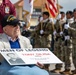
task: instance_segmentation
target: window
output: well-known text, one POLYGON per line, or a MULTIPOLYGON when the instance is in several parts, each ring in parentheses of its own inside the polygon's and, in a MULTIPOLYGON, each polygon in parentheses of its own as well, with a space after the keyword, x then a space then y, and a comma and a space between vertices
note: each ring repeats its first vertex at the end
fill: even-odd
POLYGON ((41 9, 37 8, 34 8, 33 11, 32 18, 38 18, 41 14, 41 9))

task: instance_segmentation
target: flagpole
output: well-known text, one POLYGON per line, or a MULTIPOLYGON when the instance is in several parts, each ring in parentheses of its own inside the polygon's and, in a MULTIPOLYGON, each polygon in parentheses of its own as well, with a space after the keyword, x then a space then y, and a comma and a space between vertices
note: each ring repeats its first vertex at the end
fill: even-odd
MULTIPOLYGON (((59 5, 59 1, 57 0, 57 3, 58 15, 60 14, 59 5)), ((60 31, 62 31, 62 25, 60 23, 60 31)))
MULTIPOLYGON (((41 30, 43 30, 42 25, 43 23, 43 19, 41 22, 41 30)), ((42 7, 41 8, 43 13, 43 0, 42 1, 42 7)))
POLYGON ((58 16, 60 13, 59 7, 58 4, 59 6, 59 1, 57 0, 57 4, 58 16))
POLYGON ((31 15, 33 11, 33 1, 35 0, 24 0, 23 10, 25 11, 24 18, 26 18, 27 24, 27 28, 29 28, 30 27, 31 15))

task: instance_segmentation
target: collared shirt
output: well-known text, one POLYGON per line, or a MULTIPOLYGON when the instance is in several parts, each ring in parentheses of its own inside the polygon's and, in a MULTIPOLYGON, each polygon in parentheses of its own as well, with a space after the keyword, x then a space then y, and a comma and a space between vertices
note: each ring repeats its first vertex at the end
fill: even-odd
POLYGON ((11 48, 15 48, 13 49, 18 48, 22 48, 20 47, 19 38, 14 39, 14 40, 10 37, 7 35, 7 37, 8 37, 11 48))
POLYGON ((19 40, 18 36, 17 38, 13 40, 10 36, 7 35, 8 39, 13 42, 14 42, 18 39, 19 40))

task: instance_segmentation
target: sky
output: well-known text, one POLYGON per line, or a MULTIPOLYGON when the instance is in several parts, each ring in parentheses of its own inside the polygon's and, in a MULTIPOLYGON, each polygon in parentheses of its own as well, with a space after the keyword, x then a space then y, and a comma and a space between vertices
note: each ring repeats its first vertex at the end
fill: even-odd
MULTIPOLYGON (((71 10, 72 11, 75 7, 76 9, 76 0, 58 0, 58 3, 64 8, 59 11, 64 11, 65 12, 69 10, 71 10)), ((19 0, 9 0, 13 3, 14 3, 18 1, 19 0)))

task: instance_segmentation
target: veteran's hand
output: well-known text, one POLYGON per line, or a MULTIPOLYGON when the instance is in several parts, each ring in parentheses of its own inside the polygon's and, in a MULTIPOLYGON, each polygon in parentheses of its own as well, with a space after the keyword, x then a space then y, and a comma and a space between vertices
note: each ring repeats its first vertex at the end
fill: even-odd
POLYGON ((36 65, 41 68, 44 68, 44 64, 42 64, 38 62, 37 63, 36 65))

